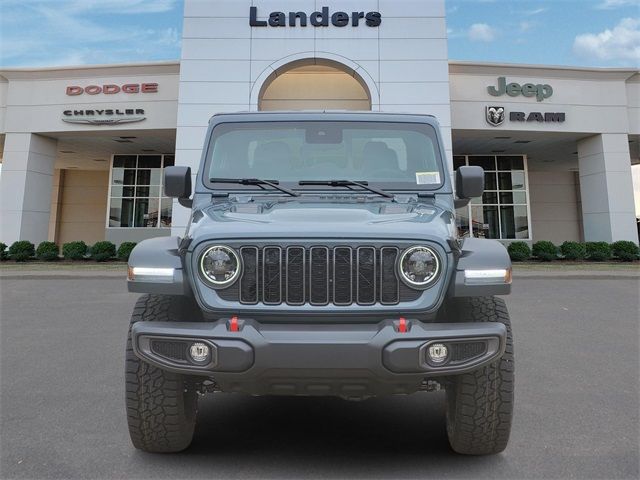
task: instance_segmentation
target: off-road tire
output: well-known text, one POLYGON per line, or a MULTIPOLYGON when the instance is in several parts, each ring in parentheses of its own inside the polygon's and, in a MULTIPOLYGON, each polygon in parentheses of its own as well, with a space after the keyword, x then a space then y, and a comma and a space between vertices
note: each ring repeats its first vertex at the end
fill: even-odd
POLYGON ((130 326, 139 321, 175 321, 180 319, 180 313, 189 308, 188 299, 164 295, 143 295, 136 303, 131 319, 126 348, 126 405, 128 426, 131 440, 135 447, 146 452, 177 452, 186 449, 192 441, 197 411, 197 394, 189 377, 162 370, 139 359, 133 352, 130 326))
POLYGON ((513 340, 510 319, 505 303, 502 299, 494 297, 453 298, 447 313, 460 322, 501 322, 507 327, 506 351, 500 359, 481 369, 465 374, 452 377, 446 386, 447 407, 446 418, 447 432, 451 448, 458 453, 473 455, 495 454, 503 451, 507 446, 512 422, 514 395, 514 361, 513 340))

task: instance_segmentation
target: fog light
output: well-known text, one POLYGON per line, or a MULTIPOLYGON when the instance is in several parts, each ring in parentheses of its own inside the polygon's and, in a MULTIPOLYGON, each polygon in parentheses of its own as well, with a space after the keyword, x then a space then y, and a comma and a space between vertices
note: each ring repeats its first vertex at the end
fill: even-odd
POLYGON ((440 343, 429 345, 428 350, 428 358, 431 363, 436 364, 442 364, 447 360, 448 356, 448 349, 445 345, 440 343))
POLYGON ((192 344, 189 351, 191 359, 196 363, 206 363, 209 359, 210 354, 210 350, 209 346, 201 342, 197 342, 192 344))

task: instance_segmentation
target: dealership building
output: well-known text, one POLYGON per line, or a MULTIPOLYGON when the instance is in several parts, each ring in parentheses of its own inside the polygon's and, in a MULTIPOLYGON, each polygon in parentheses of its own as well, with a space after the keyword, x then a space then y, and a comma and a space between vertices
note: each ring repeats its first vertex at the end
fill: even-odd
POLYGON ((63 243, 81 239, 90 244, 104 239, 117 243, 184 232, 190 211, 162 195, 162 169, 170 165, 189 165, 195 176, 209 118, 219 112, 274 110, 361 110, 433 114, 441 124, 450 170, 466 164, 482 166, 486 172, 486 193, 458 211, 460 234, 504 240, 638 241, 631 166, 640 162, 640 72, 636 69, 603 69, 449 61, 444 1, 388 0, 283 0, 279 2, 254 0, 186 0, 180 61, 73 67, 0 70, 0 241, 9 244, 18 239, 63 243))

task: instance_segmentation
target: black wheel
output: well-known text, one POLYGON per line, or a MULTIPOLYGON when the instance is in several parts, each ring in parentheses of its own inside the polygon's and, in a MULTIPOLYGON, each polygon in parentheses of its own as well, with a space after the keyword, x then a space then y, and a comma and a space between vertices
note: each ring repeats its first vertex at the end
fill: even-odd
POLYGON ((473 372, 452 377, 446 386, 447 408, 446 417, 447 433, 452 450, 462 454, 478 455, 495 454, 501 452, 506 448, 510 434, 513 412, 514 390, 514 363, 513 340, 509 315, 503 299, 492 297, 455 298, 449 308, 449 314, 458 321, 467 322, 501 322, 507 326, 507 339, 506 350, 502 357, 490 365, 473 372))
MULTIPOLYGON (((194 431, 197 411, 197 394, 194 386, 189 377, 161 370, 139 359, 133 352, 130 326, 128 335, 126 351, 126 405, 128 425, 131 441, 136 448, 149 452, 176 452, 186 449, 191 443, 194 431)), ((184 313, 189 306, 189 298, 158 295, 144 295, 137 302, 131 318, 131 324, 142 321, 172 321, 180 319, 180 312, 184 313)))

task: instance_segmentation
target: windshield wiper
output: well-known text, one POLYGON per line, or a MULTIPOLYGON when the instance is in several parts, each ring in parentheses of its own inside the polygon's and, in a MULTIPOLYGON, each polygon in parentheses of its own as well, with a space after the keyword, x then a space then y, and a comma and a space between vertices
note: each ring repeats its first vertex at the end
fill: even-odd
POLYGON ((250 185, 254 185, 258 186, 267 185, 291 196, 299 197, 300 193, 294 191, 283 187, 279 186, 279 181, 275 180, 268 180, 253 178, 214 178, 216 177, 208 179, 213 183, 224 183, 231 184, 250 185))
POLYGON ((380 195, 387 198, 394 198, 394 195, 379 189, 369 186, 367 181, 339 180, 313 180, 303 181, 305 180, 297 182, 301 186, 320 186, 343 187, 357 186, 366 190, 373 193, 380 195))

